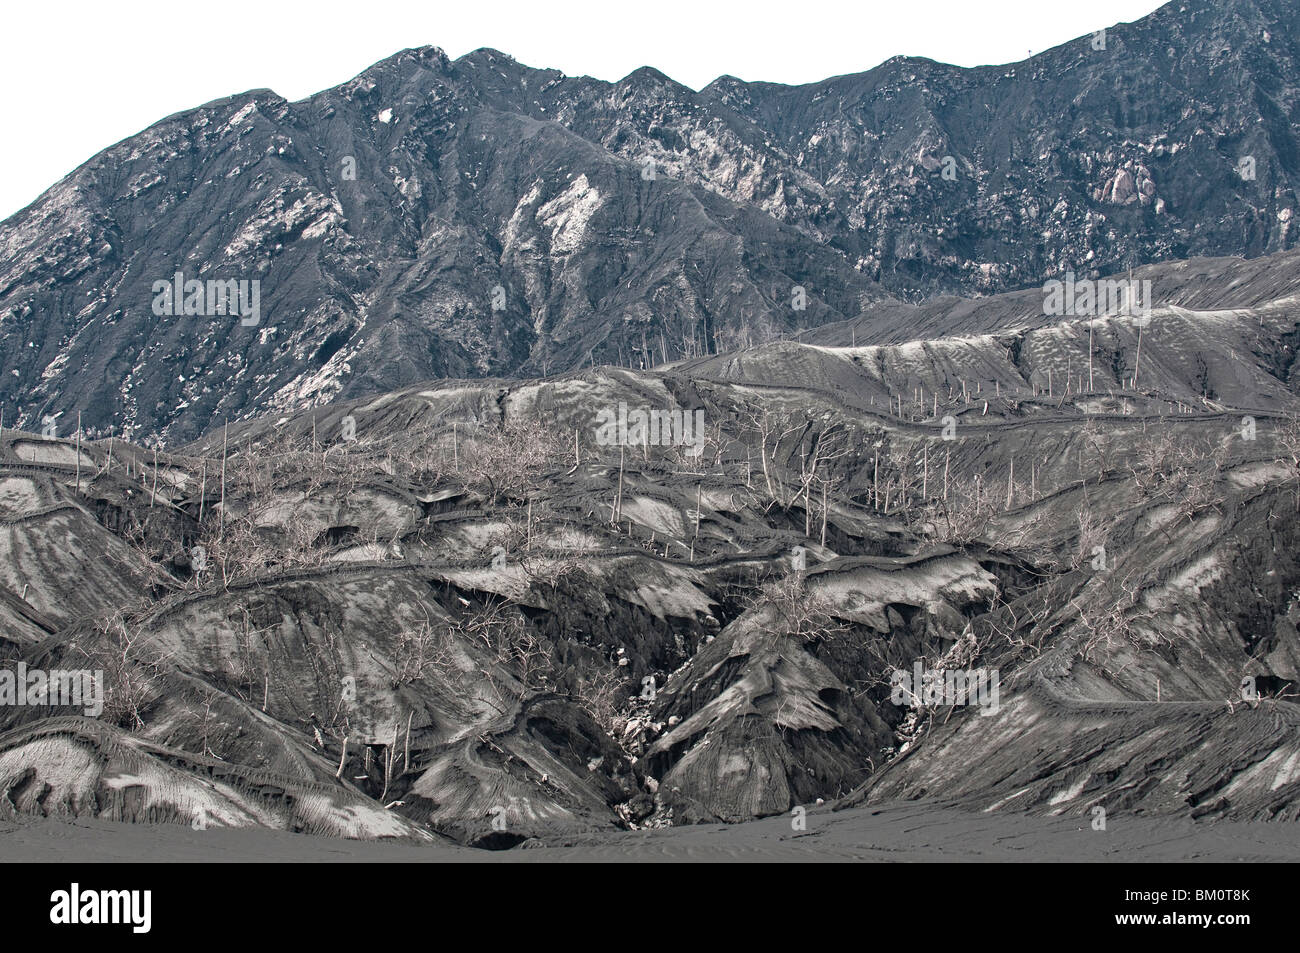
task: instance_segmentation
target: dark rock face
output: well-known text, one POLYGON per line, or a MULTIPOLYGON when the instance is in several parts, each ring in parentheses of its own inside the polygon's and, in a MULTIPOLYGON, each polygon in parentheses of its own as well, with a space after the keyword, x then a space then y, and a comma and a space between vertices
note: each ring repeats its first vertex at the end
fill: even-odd
POLYGON ((65 434, 77 412, 92 433, 126 425, 175 443, 231 419, 388 390, 429 378, 548 374, 600 362, 636 367, 707 355, 856 316, 874 302, 1025 288, 1068 270, 1108 273, 1126 265, 1206 254, 1255 256, 1293 247, 1300 154, 1296 142, 1298 10, 1285 0, 1184 0, 1098 37, 1085 37, 1013 66, 964 69, 899 57, 868 72, 794 88, 722 77, 698 94, 647 68, 613 84, 531 68, 484 49, 452 62, 435 48, 403 51, 344 84, 295 104, 261 89, 178 114, 101 153, 0 227, 0 400, 7 418, 35 430, 48 415, 65 434), (181 280, 260 282, 256 322, 221 313, 155 314, 155 284, 181 280))

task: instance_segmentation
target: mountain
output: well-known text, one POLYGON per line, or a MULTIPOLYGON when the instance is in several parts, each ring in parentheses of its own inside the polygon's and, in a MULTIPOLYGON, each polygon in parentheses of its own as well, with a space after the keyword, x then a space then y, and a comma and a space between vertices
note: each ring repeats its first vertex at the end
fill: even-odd
POLYGON ((722 77, 697 93, 646 67, 614 84, 526 67, 495 51, 480 50, 453 61, 434 47, 403 51, 346 83, 294 104, 260 89, 174 115, 96 156, 0 226, 0 401, 11 424, 69 434, 77 417, 92 436, 129 430, 174 445, 230 421, 388 391, 431 378, 533 377, 606 363, 639 369, 736 350, 796 332, 956 295, 964 298, 1038 286, 1069 271, 1090 275, 1196 256, 1261 256, 1294 247, 1299 11, 1284 0, 1178 0, 1145 17, 1007 66, 966 69, 900 56, 864 73, 793 87, 722 77), (203 302, 162 307, 157 286, 183 281, 258 281, 257 314, 243 321, 203 302))
POLYGON ((0 784, 0 813, 292 832, 399 842, 393 848, 611 848, 633 832, 826 809, 844 839, 876 815, 974 818, 1036 816, 1025 830, 1059 830, 1044 815, 1158 832, 1300 818, 1300 557, 1300 249, 1293 247, 1297 9, 1274 0, 1187 1, 1010 66, 965 70, 910 58, 799 88, 721 78, 697 93, 648 68, 613 84, 531 69, 488 49, 452 61, 435 48, 407 50, 299 104, 260 90, 177 115, 103 152, 0 227, 0 784))

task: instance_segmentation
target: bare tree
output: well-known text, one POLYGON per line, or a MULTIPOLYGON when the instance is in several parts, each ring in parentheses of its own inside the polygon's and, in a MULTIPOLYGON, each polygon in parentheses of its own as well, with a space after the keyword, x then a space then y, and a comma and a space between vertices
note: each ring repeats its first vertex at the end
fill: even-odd
POLYGON ((810 587, 802 573, 791 573, 781 578, 764 583, 749 600, 748 608, 753 611, 770 615, 774 630, 807 643, 823 641, 847 632, 849 627, 837 618, 834 602, 830 598, 810 587))
POLYGON ((170 655, 161 652, 153 646, 140 628, 119 611, 95 623, 88 637, 74 641, 71 647, 85 658, 89 669, 103 672, 103 717, 110 722, 132 730, 145 727, 144 715, 150 703, 160 695, 170 655))

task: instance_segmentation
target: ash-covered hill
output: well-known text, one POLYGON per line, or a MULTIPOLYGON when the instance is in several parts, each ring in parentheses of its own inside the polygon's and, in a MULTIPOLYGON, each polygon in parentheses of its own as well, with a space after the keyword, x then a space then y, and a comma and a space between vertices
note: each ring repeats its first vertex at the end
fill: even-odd
POLYGON ((863 314, 909 314, 899 301, 1030 287, 1070 270, 1092 273, 1199 255, 1261 255, 1294 246, 1298 10, 1286 0, 1177 0, 1142 20, 1074 41, 1012 66, 963 69, 901 56, 867 72, 794 88, 722 77, 698 94, 647 68, 614 84, 527 67, 488 49, 452 61, 432 47, 402 52, 346 83, 295 104, 258 90, 175 115, 98 155, 0 227, 0 400, 8 420, 36 430, 51 415, 65 434, 76 412, 95 434, 130 427, 177 443, 226 420, 379 393, 430 378, 542 375, 605 363, 638 368, 725 352, 863 314), (156 315, 154 282, 259 280, 256 324, 212 312, 156 315))
POLYGON ((435 381, 306 411, 232 423, 175 452, 5 430, 0 437, 0 668, 102 672, 102 710, 33 704, 0 707, 0 807, 28 814, 304 830, 354 837, 441 838, 488 847, 567 842, 575 834, 773 815, 826 800, 950 799, 965 810, 1106 815, 1113 831, 1133 814, 1294 820, 1300 813, 1295 687, 1300 678, 1300 403, 1287 355, 1300 333, 1290 282, 1293 255, 1272 260, 1277 299, 1242 275, 1237 301, 1213 271, 1209 307, 1156 307, 1140 330, 1122 316, 1088 322, 1008 329, 1016 295, 989 310, 994 329, 899 345, 774 344, 652 371, 604 367, 537 380, 435 381), (916 669, 997 675, 966 703, 898 694, 897 676, 916 669), (635 430, 637 410, 671 416, 678 441, 635 430))

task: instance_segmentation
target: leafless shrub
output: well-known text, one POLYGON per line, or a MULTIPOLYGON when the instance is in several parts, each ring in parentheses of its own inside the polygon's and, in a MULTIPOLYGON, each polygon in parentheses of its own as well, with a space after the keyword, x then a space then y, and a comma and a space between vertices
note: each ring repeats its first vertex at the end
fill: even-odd
POLYGON ((128 511, 123 523, 122 536, 127 543, 153 563, 162 562, 167 556, 172 543, 170 529, 162 510, 128 511))
MULTIPOLYGON (((515 678, 525 691, 548 691, 554 687, 553 645, 550 640, 536 634, 514 604, 506 600, 490 599, 479 609, 452 623, 453 633, 475 641, 487 650, 490 668, 500 668, 515 678)), ((491 679, 491 670, 483 672, 491 679)))
POLYGON ((925 519, 934 527, 936 536, 939 540, 957 545, 966 545, 985 536, 992 520, 1003 508, 999 500, 999 494, 986 487, 981 477, 977 475, 970 479, 954 479, 950 481, 946 498, 937 498, 922 510, 925 519))
POLYGON ((757 612, 766 612, 772 614, 774 630, 806 643, 813 643, 830 639, 847 632, 849 628, 836 617, 834 603, 830 598, 814 590, 800 573, 792 573, 779 579, 764 583, 750 599, 748 608, 757 612))
POLYGON ((1069 604, 1078 614, 1078 624, 1081 635, 1076 654, 1085 661, 1105 663, 1115 650, 1117 643, 1125 643, 1134 648, 1155 648, 1172 645, 1172 640, 1159 632, 1158 621, 1140 605, 1140 589, 1126 581, 1119 585, 1125 597, 1117 599, 1095 598, 1085 602, 1082 598, 1071 599, 1069 604))
POLYGON ((520 506, 516 500, 506 504, 503 510, 493 514, 494 521, 502 524, 488 534, 486 541, 488 548, 502 547, 512 559, 518 554, 527 553, 531 541, 529 519, 526 506, 520 506))
POLYGON ((446 625, 435 625, 427 618, 415 626, 403 627, 396 637, 394 660, 396 667, 396 678, 399 684, 413 684, 422 681, 428 676, 434 674, 444 678, 455 671, 454 652, 451 642, 453 631, 446 625))
POLYGON ((552 589, 572 579, 584 578, 585 570, 580 559, 570 556, 557 556, 544 551, 521 552, 519 562, 526 575, 534 581, 543 583, 552 589))
POLYGON ((161 692, 169 657, 150 645, 142 630, 127 619, 124 613, 119 612, 96 623, 88 639, 74 641, 71 648, 85 658, 87 669, 103 672, 103 719, 132 731, 145 726, 143 714, 151 703, 161 692))
POLYGON ((621 738, 627 718, 620 704, 624 680, 619 676, 617 668, 598 668, 590 674, 585 674, 580 677, 576 688, 569 696, 571 700, 587 713, 606 734, 615 739, 621 738))
POLYGON ((526 490, 540 486, 544 475, 556 469, 567 459, 568 447, 563 436, 556 429, 536 420, 510 421, 502 426, 477 429, 461 450, 459 474, 470 484, 483 490, 491 503, 523 498, 526 490))
POLYGON ((1054 610, 1053 592, 1050 585, 1042 585, 1034 592, 1019 599, 1007 601, 997 596, 990 610, 971 622, 971 632, 979 634, 982 629, 988 635, 978 635, 976 645, 981 655, 999 645, 1004 645, 1011 650, 1013 657, 1026 653, 1041 654, 1043 643, 1050 633, 1047 623, 1054 610))
POLYGON ((1181 519, 1192 519, 1209 508, 1218 510, 1225 499, 1219 487, 1219 476, 1226 464, 1226 450, 1221 446, 1211 446, 1166 432, 1161 437, 1138 448, 1135 460, 1128 466, 1132 481, 1144 500, 1173 505, 1181 519))
POLYGON ((401 432, 385 439, 379 446, 385 461, 385 469, 406 479, 418 486, 435 485, 457 473, 460 435, 456 426, 435 419, 414 422, 401 432))
POLYGON ((1099 550, 1103 550, 1108 535, 1106 526, 1100 519, 1094 518, 1090 509, 1082 506, 1076 513, 1078 530, 1077 545, 1069 563, 1069 569, 1078 570, 1096 558, 1099 550))
POLYGON ((1271 432, 1277 449, 1277 461, 1288 467, 1294 479, 1300 480, 1300 416, 1294 415, 1281 419, 1271 432))
POLYGON ((1136 450, 1135 458, 1128 467, 1133 481, 1139 492, 1145 498, 1152 498, 1163 492, 1169 476, 1167 461, 1175 460, 1180 452, 1172 434, 1165 430, 1158 439, 1144 442, 1136 450))
POLYGON ((1291 482, 1295 483, 1295 503, 1297 511, 1300 511, 1300 416, 1294 415, 1282 420, 1272 431, 1273 438, 1277 453, 1276 460, 1287 468, 1291 482))
POLYGON ((1225 499, 1219 484, 1217 472, 1207 469, 1187 471, 1180 481, 1179 491, 1175 499, 1175 504, 1180 518, 1190 520, 1210 509, 1220 512, 1225 499))
POLYGON ((760 409, 739 409, 739 426, 743 435, 754 439, 758 446, 763 482, 768 500, 784 509, 789 506, 795 494, 784 485, 777 462, 782 441, 790 435, 803 429, 805 424, 787 413, 777 412, 763 405, 760 409))

